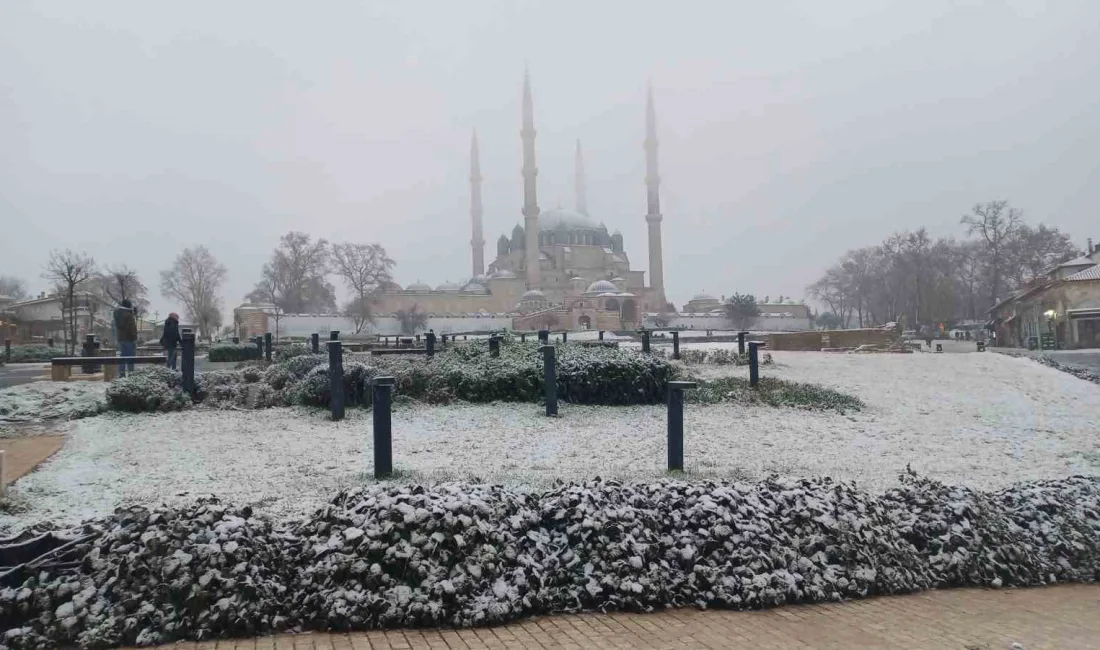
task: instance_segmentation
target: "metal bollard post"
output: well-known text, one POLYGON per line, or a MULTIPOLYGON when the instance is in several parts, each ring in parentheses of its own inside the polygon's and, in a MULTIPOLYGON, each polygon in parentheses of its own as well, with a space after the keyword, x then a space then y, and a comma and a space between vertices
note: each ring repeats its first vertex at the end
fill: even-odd
POLYGON ((340 332, 336 330, 330 330, 330 341, 338 341, 340 332))
POLYGON ((343 420, 345 413, 344 400, 343 364, 342 342, 336 340, 328 342, 330 385, 330 403, 331 417, 333 421, 343 420))
MULTIPOLYGON (((92 356, 96 357, 100 357, 102 355, 101 350, 102 346, 102 342, 97 337, 93 344, 93 352, 92 356)), ((102 364, 96 364, 93 369, 94 373, 98 373, 102 371, 102 364)))
POLYGON ((418 345, 420 341, 420 334, 415 334, 415 341, 418 345))
MULTIPOLYGON (((91 334, 86 335, 84 343, 82 345, 82 352, 81 356, 86 357, 90 357, 94 356, 94 350, 95 336, 91 334)), ((82 372, 85 374, 90 374, 94 373, 94 364, 90 363, 82 363, 82 372)))
POLYGON ((743 355, 745 352, 745 340, 746 332, 741 331, 737 333, 738 347, 738 351, 739 355, 743 355))
POLYGON ((496 358, 500 357, 500 339, 494 335, 490 337, 489 342, 489 346, 490 356, 496 358))
POLYGON ((238 336, 235 336, 231 337, 231 342, 234 344, 239 344, 240 342, 240 340, 238 336))
POLYGON ((642 350, 643 353, 648 353, 651 351, 650 340, 650 332, 647 330, 641 330, 642 350))
POLYGON ((425 336, 426 344, 426 355, 429 357, 433 357, 435 353, 435 348, 436 336, 434 330, 430 330, 425 336))
POLYGON ((556 373, 556 347, 552 345, 545 345, 540 348, 544 355, 544 395, 546 406, 546 416, 556 416, 558 413, 557 396, 556 373))
POLYGON ((264 333, 264 354, 266 361, 271 362, 272 360, 272 346, 273 336, 271 332, 264 333))
POLYGON ((194 376, 195 374, 195 332, 190 328, 183 328, 181 331, 181 364, 182 384, 183 390, 194 398, 195 386, 194 376))
POLYGON ((521 343, 525 343, 526 341, 526 333, 522 333, 520 334, 521 338, 521 343))
POLYGON ((601 330, 599 331, 598 332, 598 340, 603 341, 604 339, 604 332, 605 331, 601 330))
POLYGON ((263 340, 262 336, 257 336, 252 339, 257 346, 258 350, 257 359, 263 359, 263 340))
POLYGON ((446 347, 446 346, 448 339, 448 335, 445 333, 441 335, 441 341, 442 347, 446 347))
POLYGON ((680 360, 680 355, 679 331, 672 331, 673 343, 673 359, 680 360))
POLYGON ((748 342, 749 354, 750 386, 755 388, 759 382, 759 355, 758 350, 760 343, 755 341, 748 342))
POLYGON ((47 339, 47 343, 48 347, 53 348, 54 346, 54 339, 51 337, 47 339))
POLYGON ((684 381, 669 381, 668 386, 667 417, 667 471, 683 471, 683 415, 684 389, 696 388, 696 382, 684 381))
POLYGON ((391 392, 395 382, 394 376, 380 376, 374 378, 372 383, 373 401, 373 434, 374 474, 376 479, 382 479, 392 475, 392 431, 391 408, 391 392))
POLYGON ((311 334, 311 346, 313 354, 319 354, 319 333, 315 332, 311 334))
POLYGON ((541 329, 538 333, 539 342, 545 345, 549 343, 549 329, 541 329))
POLYGON ((5 339, 5 358, 6 362, 10 363, 11 359, 11 339, 5 339))
POLYGON ((566 332, 562 332, 562 341, 563 343, 567 342, 567 337, 568 333, 566 332))

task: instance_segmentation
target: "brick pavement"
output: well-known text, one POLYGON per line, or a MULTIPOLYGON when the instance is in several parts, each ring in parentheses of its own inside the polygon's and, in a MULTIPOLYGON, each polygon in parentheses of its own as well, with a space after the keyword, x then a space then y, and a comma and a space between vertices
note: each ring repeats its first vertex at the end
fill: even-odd
POLYGON ((178 644, 161 647, 179 650, 390 650, 585 649, 589 648, 802 650, 894 649, 1010 650, 1015 642, 1027 650, 1050 649, 1067 650, 1100 648, 1100 585, 1069 585, 1021 590, 950 590, 820 605, 800 605, 753 612, 683 609, 650 614, 587 614, 538 617, 499 627, 452 630, 398 630, 344 634, 279 635, 245 640, 178 644))

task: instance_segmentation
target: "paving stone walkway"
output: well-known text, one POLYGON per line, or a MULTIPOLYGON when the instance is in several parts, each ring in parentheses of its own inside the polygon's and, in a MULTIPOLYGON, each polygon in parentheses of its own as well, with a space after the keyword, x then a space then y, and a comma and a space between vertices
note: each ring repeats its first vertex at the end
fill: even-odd
POLYGON ((1072 585, 1020 590, 949 590, 832 604, 790 606, 755 612, 682 609, 650 614, 588 614, 539 617, 500 627, 454 630, 398 630, 345 634, 279 635, 254 639, 161 646, 178 650, 374 650, 542 649, 555 648, 581 650, 591 648, 804 650, 809 649, 901 649, 1010 650, 1014 648, 1071 650, 1100 648, 1100 585, 1072 585))

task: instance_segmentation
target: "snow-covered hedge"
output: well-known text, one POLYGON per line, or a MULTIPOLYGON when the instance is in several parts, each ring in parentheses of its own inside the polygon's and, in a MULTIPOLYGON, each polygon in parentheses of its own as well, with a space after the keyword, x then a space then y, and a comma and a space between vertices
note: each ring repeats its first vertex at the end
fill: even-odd
POLYGON ((174 411, 191 405, 191 398, 182 391, 182 377, 180 373, 161 366, 143 366, 121 378, 117 379, 110 383, 106 391, 108 403, 112 409, 135 412, 152 411, 174 411))
POLYGON ((261 355, 258 345, 243 343, 240 344, 225 343, 212 346, 208 352, 208 360, 211 362, 237 362, 256 359, 260 359, 261 355))
MULTIPOLYGON (((682 349, 680 354, 682 363, 694 365, 699 364, 727 365, 746 366, 750 363, 748 352, 741 354, 731 349, 682 349)), ((764 365, 772 364, 773 360, 770 354, 765 352, 759 355, 759 364, 764 365)), ((662 354, 669 355, 669 351, 661 350, 662 354)))
POLYGON ((0 590, 0 622, 6 630, 2 641, 11 648, 98 647, 249 635, 290 628, 350 630, 412 626, 464 626, 497 624, 536 614, 585 610, 650 610, 681 605, 741 609, 837 600, 955 586, 1006 587, 1096 581, 1100 576, 1100 477, 1023 483, 998 492, 981 492, 905 475, 899 487, 876 496, 843 481, 772 479, 757 484, 667 481, 626 485, 607 480, 565 485, 541 494, 485 485, 443 484, 434 486, 374 485, 342 493, 304 522, 275 523, 254 517, 248 507, 237 509, 208 501, 181 508, 131 509, 83 526, 92 536, 47 567, 24 573, 21 584, 0 590))
MULTIPOLYGON (((24 345, 12 346, 11 351, 11 363, 20 363, 45 362, 57 357, 63 357, 68 356, 67 351, 64 347, 52 347, 41 344, 24 345)), ((0 361, 3 361, 5 357, 2 348, 0 348, 0 361)))
POLYGON ((685 400, 689 402, 709 404, 723 402, 734 402, 744 404, 761 404, 776 407, 789 407, 813 410, 834 410, 842 413, 855 410, 861 410, 865 405, 856 397, 814 384, 794 382, 772 377, 761 377, 757 387, 752 389, 747 378, 737 377, 724 377, 711 380, 700 380, 696 389, 685 392, 685 400))

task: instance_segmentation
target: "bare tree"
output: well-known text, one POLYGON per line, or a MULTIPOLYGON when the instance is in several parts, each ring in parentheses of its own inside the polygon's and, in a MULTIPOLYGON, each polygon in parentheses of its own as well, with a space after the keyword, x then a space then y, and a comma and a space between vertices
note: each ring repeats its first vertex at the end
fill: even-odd
POLYGON ((255 304, 270 305, 271 313, 275 321, 275 341, 278 342, 280 334, 280 324, 283 313, 282 305, 286 302, 286 280, 284 272, 285 266, 269 263, 264 266, 262 279, 245 298, 255 304))
POLYGON ((395 314, 400 324, 402 334, 413 334, 417 331, 423 329, 427 326, 428 317, 426 313, 419 309, 418 304, 413 304, 410 308, 398 310, 395 314))
POLYGON ((273 302, 285 313, 310 313, 336 310, 335 289, 325 278, 328 272, 329 254, 328 242, 323 239, 313 241, 308 234, 292 231, 282 237, 270 260, 263 267, 262 278, 255 291, 260 291, 265 282, 268 286, 265 292, 274 296, 273 302))
POLYGON ((345 306, 344 313, 354 321, 356 333, 360 333, 365 325, 374 319, 373 307, 376 301, 376 295, 385 283, 392 281, 391 270, 395 262, 388 256, 384 248, 378 244, 365 244, 343 243, 332 246, 333 271, 342 278, 353 297, 345 306))
POLYGON ((221 321, 221 304, 220 290, 226 278, 227 270, 204 246, 185 249, 175 260, 171 269, 161 271, 161 292, 164 297, 177 300, 183 303, 190 319, 197 325, 199 337, 212 337, 221 321))
POLYGON ((50 257, 43 273, 43 278, 53 281, 58 288, 63 292, 62 312, 63 318, 67 305, 68 311, 68 337, 67 346, 69 354, 75 354, 76 328, 76 315, 75 294, 79 286, 87 281, 95 274, 96 266, 94 259, 83 253, 78 253, 67 249, 63 251, 55 250, 50 253, 50 257))
POLYGON ((20 278, 13 276, 0 276, 0 296, 6 296, 17 301, 23 300, 27 295, 26 285, 25 281, 20 278))
POLYGON ((746 330, 761 313, 754 294, 733 293, 722 306, 726 317, 736 329, 746 330))
POLYGON ((125 265, 108 267, 100 278, 101 292, 111 302, 120 303, 124 300, 129 300, 133 304, 136 316, 145 313, 148 307, 147 288, 141 281, 136 271, 125 265))
POLYGON ((974 205, 972 214, 961 216, 961 223, 967 226, 969 234, 978 234, 984 244, 990 281, 990 296, 991 304, 996 303, 1004 289, 1003 280, 1006 270, 1006 259, 1010 240, 1014 237, 1021 224, 1022 214, 1020 210, 1010 207, 1007 201, 1003 200, 974 205))

